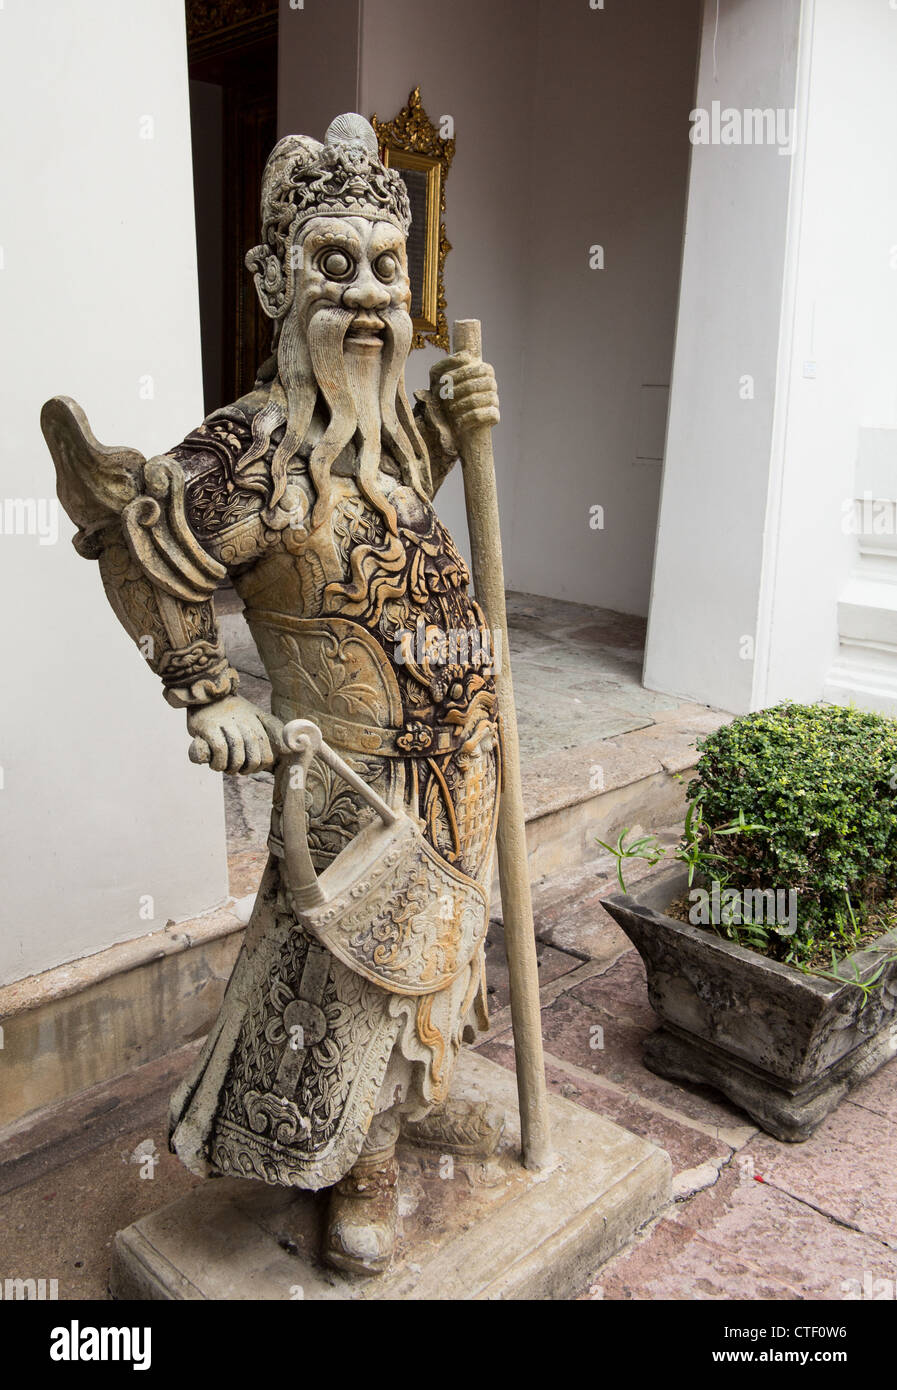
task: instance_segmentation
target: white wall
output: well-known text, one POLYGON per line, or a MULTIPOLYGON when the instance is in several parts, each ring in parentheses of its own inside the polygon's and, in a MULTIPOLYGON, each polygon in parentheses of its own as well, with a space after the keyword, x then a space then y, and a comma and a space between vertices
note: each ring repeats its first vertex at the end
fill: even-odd
POLYGON ((305 134, 321 140, 334 116, 359 109, 360 55, 362 0, 310 0, 300 8, 294 8, 288 0, 279 0, 278 63, 278 139, 290 134, 305 134))
MULTIPOLYGON (((770 704, 786 696, 807 701, 818 699, 838 645, 837 603, 854 557, 856 542, 842 527, 845 501, 855 495, 855 472, 860 428, 897 429, 897 177, 894 160, 897 147, 897 13, 879 0, 817 0, 806 8, 806 145, 800 195, 789 231, 789 276, 785 310, 787 331, 779 381, 781 420, 768 527, 766 642, 754 696, 755 704, 770 704), (815 362, 816 379, 804 377, 804 363, 815 362)), ((881 495, 897 499, 897 477, 890 476, 881 495)))
MULTIPOLYGON (((447 184, 446 232, 453 247, 447 258, 445 279, 449 326, 458 319, 477 318, 482 321, 484 356, 496 369, 503 419, 493 432, 506 579, 512 585, 516 554, 515 505, 520 486, 519 466, 523 442, 524 365, 529 322, 526 227, 532 200, 529 178, 537 6, 530 0, 453 0, 449 7, 440 0, 364 0, 362 29, 361 110, 389 121, 406 104, 411 88, 420 83, 424 105, 434 124, 446 113, 455 119, 456 153, 447 184)), ((461 474, 456 469, 438 496, 438 509, 456 540, 469 555, 461 474)), ((427 386, 429 366, 445 353, 429 346, 413 354, 407 376, 410 391, 427 386)))
MULTIPOLYGON (((699 0, 644 0, 593 11, 587 3, 541 1, 539 11, 529 215, 520 231, 526 238, 525 313, 526 368, 512 548, 506 571, 511 587, 632 613, 647 613, 660 484, 664 409, 670 380, 688 167, 688 114, 693 103, 699 14, 699 0), (604 248, 604 270, 589 267, 592 246, 604 248), (604 508, 604 528, 589 526, 592 506, 604 508), (650 410, 661 413, 653 430, 648 427, 650 410), (657 454, 656 461, 638 460, 639 451, 657 454)), ((522 145, 507 131, 507 156, 517 163, 522 145)))
MULTIPOLYGON (((102 442, 132 444, 148 456, 174 444, 203 417, 183 5, 180 0, 154 0, 153 5, 42 0, 0 10, 0 100, 4 170, 0 215, 3 423, 1 497, 48 498, 55 496, 54 470, 38 426, 41 404, 54 393, 76 397, 102 442), (154 377, 154 399, 141 400, 138 387, 145 374, 154 377), (154 121, 153 139, 140 139, 141 120, 154 121)), ((164 704, 160 686, 110 611, 96 565, 79 558, 69 544, 73 528, 62 514, 58 542, 42 546, 36 536, 0 536, 0 591, 3 595, 0 843, 3 889, 0 983, 138 936, 211 906, 226 894, 221 780, 187 762, 184 717, 164 704), (139 916, 143 895, 154 897, 154 921, 139 916)))
MULTIPOLYGON (((692 151, 679 313, 644 677, 644 684, 739 712, 750 708, 755 697, 755 655, 764 643, 758 627, 776 397, 789 200, 794 157, 780 154, 776 145, 696 145, 692 151), (753 399, 740 396, 744 377, 753 378, 753 399)), ((705 4, 696 108, 793 108, 795 101, 801 0, 721 0, 714 72, 715 3, 705 4)))

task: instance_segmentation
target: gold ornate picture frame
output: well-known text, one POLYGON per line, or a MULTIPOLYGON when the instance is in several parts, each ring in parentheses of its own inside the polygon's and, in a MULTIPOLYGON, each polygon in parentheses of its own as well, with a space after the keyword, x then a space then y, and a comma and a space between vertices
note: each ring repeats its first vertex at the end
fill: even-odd
POLYGON ((412 288, 413 348, 422 347, 428 343, 448 351, 450 346, 444 286, 445 259, 451 247, 445 232, 446 181, 455 150, 455 140, 444 138, 430 120, 421 102, 420 87, 416 86, 410 94, 408 103, 393 121, 385 122, 372 115, 371 123, 377 135, 383 163, 400 173, 406 183, 412 210, 412 224, 408 239, 409 272, 412 288))

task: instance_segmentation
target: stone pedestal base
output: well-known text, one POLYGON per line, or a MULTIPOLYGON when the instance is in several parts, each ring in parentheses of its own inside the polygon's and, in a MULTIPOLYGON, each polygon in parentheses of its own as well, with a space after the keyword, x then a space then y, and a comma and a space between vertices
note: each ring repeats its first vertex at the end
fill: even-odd
POLYGON ((565 1099, 549 1098, 557 1165, 535 1174, 520 1167, 514 1074, 469 1051, 460 1057, 452 1094, 485 1101, 506 1111, 506 1128, 495 1155, 487 1160, 460 1159, 400 1144, 399 1235, 393 1267, 383 1275, 364 1278, 339 1275, 318 1260, 328 1196, 267 1186, 252 1180, 212 1179, 182 1199, 116 1234, 110 1287, 115 1298, 168 1300, 415 1299, 560 1299, 581 1291, 593 1271, 628 1242, 637 1229, 660 1212, 670 1199, 671 1164, 667 1153, 565 1099))
POLYGON ((746 1112, 767 1133, 784 1142, 805 1142, 850 1090, 896 1054, 897 1040, 892 1030, 885 1029, 802 1087, 791 1090, 782 1087, 781 1078, 760 1070, 698 1040, 663 1027, 645 1039, 642 1056, 648 1069, 666 1078, 713 1086, 746 1112))

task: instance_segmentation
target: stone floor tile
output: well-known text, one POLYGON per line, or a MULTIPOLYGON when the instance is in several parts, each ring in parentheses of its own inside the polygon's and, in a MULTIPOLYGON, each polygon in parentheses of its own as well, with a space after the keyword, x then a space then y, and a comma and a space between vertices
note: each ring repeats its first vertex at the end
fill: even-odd
POLYGON ((240 672, 239 694, 248 699, 266 711, 270 710, 271 695, 272 691, 270 682, 265 675, 261 677, 244 672, 240 672))
POLYGON ((844 1227, 795 1198, 756 1180, 746 1162, 739 1167, 735 1161, 723 1172, 718 1183, 676 1207, 628 1252, 624 1252, 593 1277, 608 1298, 847 1299, 879 1280, 889 1281, 885 1288, 894 1288, 897 1280, 897 1256, 869 1236, 844 1227))
MULTIPOLYGON (((488 1002, 490 1010, 494 1012, 510 1003, 509 978, 504 929, 498 922, 492 921, 489 926, 485 950, 488 1002)), ((536 950, 540 987, 580 967, 581 961, 576 957, 537 941, 536 950)))
MULTIPOLYGON (((765 1135, 758 1135, 744 1150, 766 1182, 897 1249, 897 1124, 884 1116, 846 1100, 823 1123, 805 1144, 783 1144, 765 1135)), ((897 1063, 891 1062, 888 1067, 896 1081, 897 1063)))
POLYGON ((543 815, 553 810, 587 800, 601 793, 610 792, 664 771, 656 752, 631 744, 630 736, 618 738, 600 738, 598 727, 590 725, 586 741, 567 749, 538 750, 523 762, 522 779, 527 817, 543 815))
POLYGON ((633 1024, 648 1033, 658 1026, 658 1019, 649 1002, 644 965, 640 956, 634 948, 630 948, 610 969, 572 988, 571 993, 590 1008, 599 1009, 619 1020, 633 1024))
POLYGON ((632 1247, 596 1272, 584 1296, 612 1301, 712 1301, 746 1300, 783 1301, 795 1298, 795 1291, 751 1266, 735 1252, 724 1251, 689 1237, 670 1220, 662 1220, 649 1239, 632 1247))
POLYGON ((236 853, 247 850, 259 850, 265 847, 269 833, 273 787, 273 778, 268 773, 251 776, 227 776, 222 779, 225 805, 225 814, 229 852, 236 853))
POLYGON ((262 682, 267 681, 267 673, 254 643, 249 636, 247 628, 247 640, 231 642, 227 647, 227 653, 229 661, 240 674, 242 680, 246 677, 251 677, 262 682))
MULTIPOLYGON (((590 959, 610 963, 624 952, 632 949, 630 941, 601 905, 601 898, 619 889, 608 858, 593 862, 582 867, 550 875, 532 884, 532 896, 536 940, 586 960, 590 959)), ((500 902, 494 911, 498 921, 502 920, 500 902)))
MULTIPOLYGON (((672 1161, 674 1175, 710 1163, 727 1162, 733 1153, 729 1145, 700 1131, 682 1124, 669 1116, 613 1089, 580 1079, 549 1063, 545 1069, 549 1089, 589 1109, 667 1151, 672 1161)), ((513 1050, 509 1045, 509 1038, 503 1036, 498 1048, 489 1043, 483 1050, 495 1060, 513 1065, 513 1050)))
MULTIPOLYGON (((880 1069, 850 1093, 851 1103, 873 1111, 897 1125, 897 1058, 880 1069)), ((895 1039, 895 1050, 897 1050, 897 1039, 895 1039)))
POLYGON ((267 862, 268 854, 267 847, 264 844, 228 854, 228 869, 230 893, 234 899, 241 900, 256 894, 267 862))
POLYGON ((711 1088, 680 1085, 649 1072, 642 1063, 642 1040, 650 1030, 621 1020, 597 1004, 587 1004, 566 992, 542 1011, 543 1033, 545 1052, 604 1078, 631 1094, 641 1097, 694 1121, 723 1131, 746 1124, 745 1116, 711 1088))
POLYGON ((189 1173, 167 1149, 167 1099, 160 1100, 155 1121, 124 1133, 93 1152, 28 1184, 0 1197, 0 1246, 4 1277, 57 1279, 59 1299, 97 1300, 106 1299, 111 1246, 116 1231, 182 1195, 204 1180, 189 1173), (153 1178, 139 1176, 151 1168, 138 1162, 138 1155, 154 1154, 153 1178))

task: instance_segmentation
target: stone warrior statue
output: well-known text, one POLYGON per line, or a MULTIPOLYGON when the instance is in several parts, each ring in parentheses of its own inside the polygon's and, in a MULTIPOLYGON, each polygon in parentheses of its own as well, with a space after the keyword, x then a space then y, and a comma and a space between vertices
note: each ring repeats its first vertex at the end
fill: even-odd
POLYGON ((191 760, 234 775, 275 769, 269 861, 222 1009, 193 1073, 172 1099, 171 1146, 191 1170, 331 1192, 323 1256, 339 1269, 366 1274, 387 1267, 395 1239, 398 1131, 448 1152, 489 1153, 501 1128, 493 1115, 447 1103, 455 1056, 486 1022, 483 952, 501 771, 492 647, 482 611, 469 596, 467 567, 433 510, 432 497, 459 454, 458 431, 499 420, 493 369, 457 355, 440 361, 412 413, 403 383, 412 330, 406 252, 410 206, 401 177, 380 162, 375 133, 362 116, 335 119, 322 143, 296 135, 280 140, 268 160, 261 189, 262 243, 246 256, 263 309, 273 322, 273 352, 248 396, 213 413, 171 452, 147 461, 135 451, 99 446, 76 403, 58 396, 45 405, 41 423, 57 468, 59 497, 76 526, 78 553, 97 560, 107 596, 124 626, 147 654, 172 706, 186 710, 191 760), (217 633, 211 596, 230 577, 273 686, 271 715, 243 699, 217 633))

